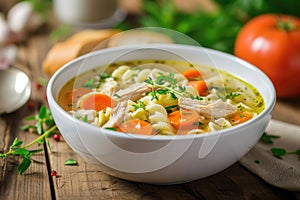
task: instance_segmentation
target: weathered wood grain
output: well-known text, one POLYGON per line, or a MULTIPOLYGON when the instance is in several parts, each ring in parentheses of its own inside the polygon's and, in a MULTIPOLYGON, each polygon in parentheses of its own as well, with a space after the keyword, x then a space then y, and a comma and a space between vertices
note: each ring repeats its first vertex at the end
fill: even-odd
MULTIPOLYGON (((19 175, 17 171, 19 160, 14 158, 0 160, 0 199, 63 199, 126 199, 154 200, 167 199, 231 199, 271 199, 273 200, 286 199, 290 200, 299 198, 299 194, 281 189, 271 186, 239 164, 237 163, 225 170, 215 175, 196 181, 184 184, 168 186, 161 186, 130 182, 109 176, 100 171, 98 167, 86 164, 75 152, 73 152, 63 140, 57 142, 50 138, 50 142, 51 150, 48 146, 46 151, 34 156, 35 161, 24 175, 19 175), (78 165, 74 166, 68 166, 64 165, 65 160, 70 158, 74 159, 78 161, 78 165), (49 177, 50 170, 56 170, 58 175, 55 177, 49 177)), ((35 109, 29 109, 26 105, 19 110, 13 113, 0 116, 0 153, 7 151, 16 136, 26 144, 38 136, 34 134, 30 134, 20 131, 18 127, 24 123, 23 118, 36 112, 41 104, 45 104, 45 88, 41 90, 37 90, 34 85, 40 76, 44 76, 41 69, 42 62, 47 52, 52 45, 49 39, 49 27, 44 27, 39 33, 33 35, 25 42, 19 45, 18 59, 14 66, 24 70, 31 78, 33 85, 33 90, 31 100, 35 101, 35 109)), ((300 98, 295 98, 290 100, 279 100, 276 105, 274 112, 273 118, 300 125, 300 98)), ((8 8, 13 1, 0 0, 0 11, 8 8), (1 3, 6 2, 6 6, 1 3)))

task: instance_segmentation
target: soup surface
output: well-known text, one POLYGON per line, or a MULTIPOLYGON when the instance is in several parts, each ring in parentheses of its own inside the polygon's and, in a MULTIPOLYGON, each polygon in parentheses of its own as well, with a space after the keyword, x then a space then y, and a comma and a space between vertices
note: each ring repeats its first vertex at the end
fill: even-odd
POLYGON ((251 85, 228 73, 218 69, 180 61, 143 60, 143 61, 122 62, 96 68, 73 78, 62 87, 57 100, 59 105, 74 117, 96 126, 122 132, 146 135, 180 135, 205 133, 230 127, 243 123, 255 117, 265 108, 264 100, 257 90, 251 85))

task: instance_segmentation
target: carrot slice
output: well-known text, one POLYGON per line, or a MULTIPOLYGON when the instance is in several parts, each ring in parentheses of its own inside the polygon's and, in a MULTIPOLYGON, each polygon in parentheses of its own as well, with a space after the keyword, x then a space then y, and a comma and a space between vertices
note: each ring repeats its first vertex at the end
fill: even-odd
POLYGON ((117 130, 119 130, 123 132, 132 133, 142 135, 152 135, 153 131, 151 124, 145 121, 137 119, 130 119, 132 120, 128 120, 122 123, 117 130))
POLYGON ((193 68, 191 69, 190 69, 182 73, 188 80, 198 80, 203 78, 203 76, 199 70, 193 68))
POLYGON ((169 114, 168 118, 169 118, 170 123, 174 128, 179 129, 193 129, 197 127, 198 127, 197 121, 198 123, 199 119, 199 115, 196 111, 190 110, 178 110, 169 114))
POLYGON ((196 88, 200 96, 206 96, 208 91, 208 89, 205 81, 203 80, 199 80, 201 81, 192 81, 188 82, 188 85, 192 86, 196 88))
POLYGON ((242 123, 247 121, 251 119, 252 117, 252 115, 250 113, 246 112, 241 112, 237 113, 237 114, 233 116, 233 122, 236 123, 242 123))
POLYGON ((106 108, 107 107, 113 107, 113 100, 108 96, 103 94, 97 93, 93 93, 88 95, 80 102, 80 106, 82 109, 89 110, 96 110, 97 112, 106 108))

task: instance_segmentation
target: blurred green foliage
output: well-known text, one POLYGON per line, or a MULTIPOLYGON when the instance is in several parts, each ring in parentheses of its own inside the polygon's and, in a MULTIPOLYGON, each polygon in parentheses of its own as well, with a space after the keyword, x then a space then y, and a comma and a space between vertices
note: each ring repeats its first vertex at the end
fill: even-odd
MULTIPOLYGON (((170 0, 163 0, 159 1, 151 0, 143 0, 143 6, 144 14, 139 19, 138 27, 160 27, 175 30, 187 35, 197 41, 200 45, 230 53, 233 53, 234 42, 237 35, 242 26, 250 19, 258 15, 265 13, 282 13, 300 16, 299 7, 300 9, 300 0, 218 0, 214 0, 218 7, 218 9, 214 12, 210 12, 200 11, 192 13, 185 13, 178 10, 170 0)), ((130 27, 122 25, 122 27, 130 28, 130 27)))

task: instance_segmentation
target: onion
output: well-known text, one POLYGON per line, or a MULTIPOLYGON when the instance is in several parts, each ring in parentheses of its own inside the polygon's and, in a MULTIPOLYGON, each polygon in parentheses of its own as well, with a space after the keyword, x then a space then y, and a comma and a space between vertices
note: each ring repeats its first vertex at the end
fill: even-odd
POLYGON ((37 13, 35 12, 31 3, 29 2, 24 1, 19 3, 18 3, 11 8, 8 13, 7 18, 8 24, 10 28, 13 32, 26 34, 27 33, 32 32, 38 29, 43 23, 42 17, 37 13))

